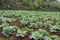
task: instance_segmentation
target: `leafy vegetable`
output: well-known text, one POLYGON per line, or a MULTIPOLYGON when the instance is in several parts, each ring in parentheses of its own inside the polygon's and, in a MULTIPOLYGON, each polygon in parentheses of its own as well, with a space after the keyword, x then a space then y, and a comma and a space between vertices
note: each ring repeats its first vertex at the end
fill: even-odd
POLYGON ((56 32, 60 30, 60 25, 54 25, 56 26, 51 26, 50 28, 50 32, 56 32))
POLYGON ((12 26, 8 26, 10 27, 4 27, 2 31, 2 34, 7 37, 10 35, 11 35, 17 30, 12 26))
POLYGON ((30 39, 32 39, 32 38, 36 40, 38 40, 40 37, 40 35, 38 31, 33 32, 31 34, 33 35, 30 35, 30 39))
POLYGON ((33 32, 33 29, 29 28, 24 29, 29 33, 33 32))
POLYGON ((17 20, 14 18, 12 18, 0 17, 0 22, 6 23, 7 22, 12 22, 17 20))
POLYGON ((39 40, 44 40, 42 39, 47 40, 51 40, 50 34, 44 30, 41 30, 40 28, 40 30, 32 32, 30 36, 30 39, 39 40))
POLYGON ((17 32, 16 36, 21 37, 19 36, 24 37, 26 35, 27 31, 19 30, 17 30, 17 32))
POLYGON ((30 23, 30 26, 28 27, 37 28, 38 25, 35 23, 30 23))
POLYGON ((58 37, 59 36, 53 35, 51 36, 52 40, 60 40, 60 38, 58 37))
POLYGON ((4 28, 9 26, 10 25, 6 23, 2 23, 2 25, 0 25, 0 28, 4 28))

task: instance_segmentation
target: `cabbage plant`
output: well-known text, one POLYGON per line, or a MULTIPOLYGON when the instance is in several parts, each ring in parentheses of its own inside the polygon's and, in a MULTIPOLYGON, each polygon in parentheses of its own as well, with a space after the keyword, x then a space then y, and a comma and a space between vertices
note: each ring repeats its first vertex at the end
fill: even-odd
POLYGON ((60 31, 60 25, 54 25, 56 26, 51 26, 50 28, 50 32, 55 32, 60 31))
POLYGON ((6 37, 11 36, 9 35, 15 34, 13 33, 17 30, 12 26, 7 26, 9 27, 4 27, 2 31, 2 34, 6 37))
POLYGON ((30 39, 39 40, 52 40, 50 35, 47 31, 39 29, 40 30, 32 32, 30 36, 29 37, 30 39))
POLYGON ((25 36, 27 32, 28 31, 18 30, 17 29, 17 33, 16 36, 19 37, 25 37, 25 36))

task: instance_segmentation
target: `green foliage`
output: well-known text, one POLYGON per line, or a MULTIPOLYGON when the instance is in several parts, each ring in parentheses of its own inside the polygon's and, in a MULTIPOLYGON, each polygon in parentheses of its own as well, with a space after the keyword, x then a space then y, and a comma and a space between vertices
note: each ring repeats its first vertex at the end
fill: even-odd
POLYGON ((40 37, 40 35, 38 31, 34 31, 36 32, 32 32, 32 35, 30 35, 30 39, 32 39, 32 38, 36 40, 38 40, 40 37))
MULTIPOLYGON (((49 29, 50 28, 50 31, 49 32, 56 32, 59 31, 60 32, 60 16, 59 16, 60 12, 40 12, 39 11, 38 12, 37 11, 35 12, 35 11, 30 12, 30 11, 27 12, 27 11, 11 11, 9 10, 9 11, 2 11, 2 13, 0 13, 1 16, 9 16, 9 17, 15 17, 15 16, 18 17, 18 21, 20 21, 21 24, 25 25, 23 27, 27 27, 22 29, 18 27, 19 25, 18 26, 9 26, 9 24, 7 24, 8 22, 10 22, 10 20, 9 20, 10 18, 6 18, 6 17, 4 17, 4 19, 1 18, 2 20, 5 20, 4 23, 2 25, 0 25, 0 28, 2 30, 2 33, 4 36, 7 36, 7 37, 14 34, 15 31, 17 31, 17 34, 16 35, 17 37, 20 37, 21 36, 21 37, 25 37, 26 33, 32 34, 31 35, 34 35, 32 36, 33 39, 38 40, 38 39, 43 40, 44 38, 45 40, 50 40, 51 39, 51 35, 47 32, 44 30, 43 29, 48 28, 49 29), (38 30, 38 31, 32 30, 36 28, 39 28, 39 27, 42 28, 42 30, 38 30), (7 19, 8 21, 5 20, 5 19, 7 19), (30 29, 29 27, 31 27, 30 29), (6 14, 6 13, 8 13, 6 14), (6 21, 6 23, 5 22, 6 21), (44 27, 44 28, 43 28, 44 27)), ((13 18, 12 18, 11 21, 13 18)), ((15 20, 15 19, 14 19, 15 20)), ((54 40, 55 40, 55 39, 54 40)))
POLYGON ((14 18, 10 18, 0 17, 0 22, 6 23, 7 22, 12 22, 17 20, 14 18))
POLYGON ((24 29, 29 33, 33 32, 33 29, 29 28, 24 29))
POLYGON ((21 29, 17 26, 12 26, 17 30, 21 29))
POLYGON ((9 26, 10 25, 6 23, 2 23, 4 24, 0 25, 0 29, 1 27, 2 29, 9 26))
POLYGON ((58 25, 60 25, 60 22, 57 22, 58 25))
POLYGON ((60 30, 60 25, 58 25, 50 27, 50 32, 56 32, 60 30))
POLYGON ((17 32, 16 36, 19 37, 24 37, 26 35, 27 31, 19 30, 17 30, 17 32))
POLYGON ((4 27, 2 31, 2 34, 7 37, 13 34, 16 30, 13 26, 8 26, 10 27, 4 27))
POLYGON ((3 8, 2 6, 1 9, 22 9, 25 10, 23 9, 32 10, 36 10, 49 11, 60 11, 60 4, 59 6, 60 3, 55 0, 0 0, 1 4, 3 4, 3 8))
POLYGON ((59 21, 58 22, 59 18, 58 18, 59 16, 58 16, 57 17, 52 14, 52 15, 49 13, 49 14, 46 14, 46 13, 44 14, 42 13, 42 14, 37 13, 37 14, 33 14, 33 13, 28 14, 28 15, 27 14, 21 14, 21 16, 19 17, 19 20, 21 24, 26 26, 26 25, 32 28, 39 28, 40 27, 48 28, 52 26, 58 24, 59 25, 59 21), (26 17, 25 15, 27 15, 26 17), (52 17, 53 16, 53 17, 52 17))
POLYGON ((29 38, 31 39, 38 40, 59 40, 59 37, 54 35, 51 36, 47 31, 39 29, 40 30, 32 32, 29 38))
POLYGON ((0 27, 2 30, 2 34, 6 37, 7 37, 13 34, 17 29, 17 27, 15 26, 9 26, 9 24, 5 23, 3 23, 0 27))
POLYGON ((58 37, 59 36, 53 35, 51 36, 52 40, 60 40, 60 38, 58 37))
POLYGON ((28 10, 34 10, 35 8, 33 3, 31 2, 30 1, 28 8, 28 10))
POLYGON ((28 22, 24 20, 20 20, 21 24, 26 25, 27 23, 28 22))
POLYGON ((21 0, 21 4, 25 5, 29 5, 27 4, 31 1, 29 0, 21 0))
POLYGON ((43 30, 39 29, 38 32, 44 36, 42 37, 49 36, 51 35, 45 30, 43 30))
POLYGON ((37 28, 37 24, 35 23, 30 23, 30 26, 28 27, 37 28))
POLYGON ((51 23, 40 23, 40 26, 46 28, 48 28, 52 26, 51 23))
POLYGON ((41 30, 35 31, 31 33, 33 35, 30 35, 30 39, 34 38, 32 39, 36 40, 43 40, 41 39, 47 40, 51 40, 50 34, 44 30, 43 30, 39 29, 41 30))

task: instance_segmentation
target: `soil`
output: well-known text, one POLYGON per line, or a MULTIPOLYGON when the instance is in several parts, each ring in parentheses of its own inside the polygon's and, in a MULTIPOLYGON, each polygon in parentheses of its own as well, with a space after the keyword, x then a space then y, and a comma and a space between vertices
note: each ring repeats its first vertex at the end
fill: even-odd
POLYGON ((2 8, 2 3, 0 3, 0 8, 2 8))

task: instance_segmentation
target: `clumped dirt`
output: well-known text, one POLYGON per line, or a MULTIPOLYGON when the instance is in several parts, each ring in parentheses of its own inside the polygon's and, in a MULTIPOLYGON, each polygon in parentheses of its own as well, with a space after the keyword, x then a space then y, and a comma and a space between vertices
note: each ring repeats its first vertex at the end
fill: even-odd
POLYGON ((14 35, 13 34, 14 40, 30 40, 29 37, 30 34, 26 34, 25 37, 18 37, 14 36, 16 35, 16 33, 14 35))

